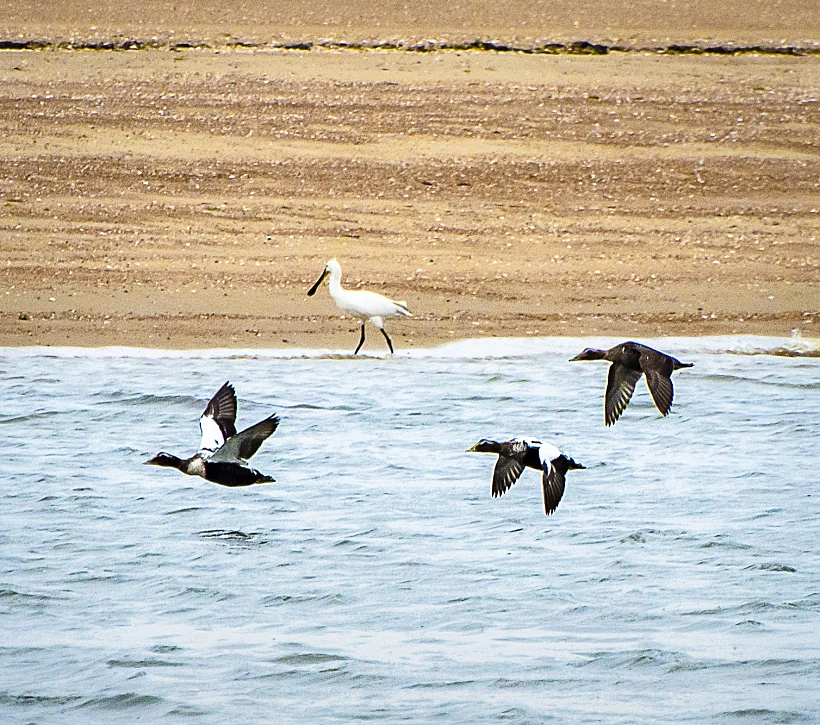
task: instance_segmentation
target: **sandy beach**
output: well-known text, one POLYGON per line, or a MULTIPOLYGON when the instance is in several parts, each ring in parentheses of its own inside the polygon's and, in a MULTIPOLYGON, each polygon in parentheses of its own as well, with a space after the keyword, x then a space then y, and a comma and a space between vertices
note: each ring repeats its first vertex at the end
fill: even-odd
MULTIPOLYGON (((233 11, 149 2, 139 20, 71 2, 54 14, 37 4, 25 17, 13 8, 0 23, 0 124, 0 345, 132 345, 156 347, 356 347, 357 322, 342 317, 324 289, 311 299, 305 293, 331 256, 340 260, 348 287, 367 288, 407 302, 415 317, 386 323, 397 349, 477 336, 789 334, 793 328, 816 338, 820 319, 820 56, 816 53, 819 13, 779 11, 722 13, 730 22, 681 10, 653 18, 639 2, 616 17, 592 19, 592 5, 531 13, 516 4, 502 22, 477 16, 476 5, 441 19, 430 9, 416 18, 362 2, 342 16, 328 3, 309 17, 289 5, 276 27, 257 18, 263 10, 250 2, 233 11), (412 50, 426 38, 454 45, 478 38, 532 50, 581 40, 624 47, 616 52, 501 52, 473 49, 412 50), (766 52, 671 52, 673 42, 699 47, 766 46, 766 52), (91 50, 124 38, 141 39, 138 50, 91 50)), ((364 350, 382 350, 383 340, 373 330, 364 350)))

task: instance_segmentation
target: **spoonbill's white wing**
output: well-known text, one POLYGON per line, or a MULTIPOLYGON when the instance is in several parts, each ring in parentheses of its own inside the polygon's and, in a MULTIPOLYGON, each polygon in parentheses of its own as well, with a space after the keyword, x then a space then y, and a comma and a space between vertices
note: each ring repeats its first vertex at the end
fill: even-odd
POLYGON ((339 307, 358 316, 365 317, 401 315, 410 316, 406 306, 402 306, 382 295, 370 291, 342 290, 333 296, 339 307))

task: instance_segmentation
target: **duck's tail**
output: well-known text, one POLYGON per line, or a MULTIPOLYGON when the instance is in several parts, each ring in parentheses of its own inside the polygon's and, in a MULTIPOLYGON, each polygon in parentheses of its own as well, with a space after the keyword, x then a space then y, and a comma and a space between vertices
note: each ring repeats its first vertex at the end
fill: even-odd
POLYGON ((677 360, 675 360, 674 363, 674 368, 675 370, 683 368, 690 368, 694 366, 694 363, 684 363, 677 360))
POLYGON ((257 478, 254 482, 255 484, 259 484, 275 482, 275 480, 273 477, 263 474, 255 469, 252 469, 255 474, 257 474, 257 478))
POLYGON ((563 453, 563 457, 567 459, 567 466, 568 470, 582 470, 587 468, 587 467, 577 462, 572 458, 563 453))

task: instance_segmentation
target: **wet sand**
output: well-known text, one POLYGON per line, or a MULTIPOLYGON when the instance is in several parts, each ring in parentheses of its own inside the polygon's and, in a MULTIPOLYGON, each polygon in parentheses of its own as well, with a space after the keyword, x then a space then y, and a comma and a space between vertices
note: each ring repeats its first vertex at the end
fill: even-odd
MULTIPOLYGON (((820 248, 817 243, 820 202, 820 60, 819 56, 615 53, 600 56, 448 51, 241 48, 222 46, 171 50, 165 47, 126 52, 78 50, 7 51, 0 53, 0 264, 0 345, 134 345, 160 347, 355 347, 358 323, 342 317, 325 290, 312 299, 305 294, 330 256, 340 260, 348 287, 365 287, 408 302, 415 318, 386 322, 397 349, 474 336, 788 334, 793 328, 817 337, 820 311, 820 248)), ((385 343, 372 327, 364 350, 381 350, 385 343)), ((818 34, 809 28, 791 37, 807 44, 818 34)), ((766 40, 749 29, 728 38, 766 40)), ((45 25, 27 29, 28 37, 47 37, 45 25)))

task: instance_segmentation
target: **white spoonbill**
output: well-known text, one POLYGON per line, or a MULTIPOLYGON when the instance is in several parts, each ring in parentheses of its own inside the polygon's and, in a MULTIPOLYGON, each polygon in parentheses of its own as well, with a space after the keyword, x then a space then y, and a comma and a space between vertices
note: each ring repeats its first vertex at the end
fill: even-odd
POLYGON ((329 287, 331 296, 339 308, 349 313, 361 322, 361 337, 354 354, 358 353, 365 340, 365 322, 368 320, 380 330, 388 344, 391 354, 394 352, 392 341, 384 329, 383 318, 395 315, 413 316, 408 310, 405 301, 394 301, 376 292, 344 289, 341 284, 341 267, 335 259, 331 259, 326 265, 320 277, 308 292, 308 296, 313 296, 327 275, 330 275, 329 287))

